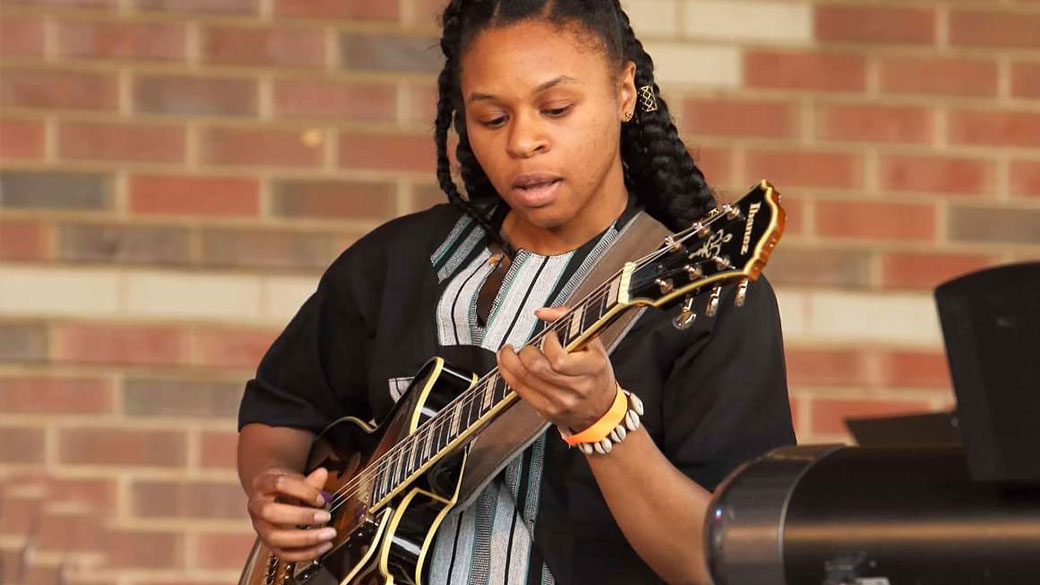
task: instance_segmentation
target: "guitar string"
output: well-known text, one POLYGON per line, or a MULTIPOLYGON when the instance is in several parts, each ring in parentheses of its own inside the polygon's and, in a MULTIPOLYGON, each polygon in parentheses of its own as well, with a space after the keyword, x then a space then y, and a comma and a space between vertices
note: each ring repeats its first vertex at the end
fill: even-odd
MULTIPOLYGON (((404 463, 402 457, 409 443, 418 444, 420 435, 425 435, 424 441, 433 437, 432 435, 454 420, 454 416, 445 415, 440 422, 436 414, 414 433, 380 456, 380 460, 334 492, 335 499, 331 511, 337 509, 342 502, 352 497, 367 486, 367 479, 375 479, 375 484, 379 482, 378 475, 404 463)), ((590 293, 571 310, 540 333, 528 346, 540 342, 549 331, 556 330, 557 323, 564 326, 569 325, 568 317, 579 307, 591 301, 591 297, 607 293, 620 272, 619 270, 606 283, 590 293), (607 287, 605 291, 598 290, 607 287)), ((496 368, 476 382, 471 390, 461 394, 446 405, 440 412, 463 408, 479 398, 481 393, 477 390, 484 390, 490 377, 498 373, 496 368)), ((641 264, 666 254, 670 251, 665 248, 654 251, 635 262, 641 264)), ((707 227, 720 219, 725 214, 719 213, 702 223, 700 227, 707 227)), ((384 484, 395 488, 400 484, 391 477, 382 479, 384 484)), ((688 234, 676 240, 681 243, 699 231, 690 230, 688 234)), ((415 472, 405 472, 403 480, 407 480, 415 472)), ((508 392, 502 399, 508 397, 508 392)), ((699 263, 707 261, 702 259, 699 263)))
MULTIPOLYGON (((455 416, 445 416, 439 422, 436 414, 412 434, 383 454, 375 465, 371 465, 356 477, 334 492, 332 511, 340 507, 341 503, 355 495, 365 488, 370 478, 379 483, 378 475, 389 471, 390 467, 398 466, 403 463, 402 458, 409 442, 418 444, 420 435, 424 435, 423 441, 433 438, 433 434, 452 422, 455 416)), ((609 289, 622 271, 618 270, 607 282, 591 292, 571 310, 540 333, 537 337, 526 345, 533 345, 541 341, 549 331, 555 331, 557 324, 565 327, 569 325, 569 318, 579 307, 592 302, 593 297, 609 293, 609 289)), ((462 409, 480 397, 491 376, 498 373, 498 367, 476 381, 473 387, 451 401, 440 411, 446 413, 453 409, 462 409)), ((658 258, 670 252, 666 247, 653 252, 636 261, 638 265, 658 258)), ((707 227, 719 220, 725 214, 719 213, 702 223, 700 227, 707 227)), ((691 229, 689 233, 675 240, 680 244, 700 231, 691 229)), ((391 477, 382 482, 395 488, 400 484, 391 477)), ((407 480, 414 472, 406 472, 403 479, 407 480)), ((702 264, 708 259, 697 261, 702 264)), ((508 392, 501 400, 509 396, 508 392)))
MULTIPOLYGON (((454 420, 454 416, 443 415, 443 420, 438 421, 439 416, 435 415, 413 433, 384 453, 378 460, 335 491, 332 495, 330 511, 334 511, 364 488, 368 479, 374 479, 378 482, 378 475, 401 463, 401 457, 409 443, 419 443, 419 435, 426 435, 422 441, 432 438, 433 433, 442 429, 454 420)), ((543 330, 531 341, 525 345, 534 345, 541 342, 549 331, 557 331, 557 323, 563 329, 570 325, 568 317, 572 317, 577 308, 591 303, 594 298, 597 302, 603 300, 599 296, 609 294, 611 286, 623 270, 618 270, 607 282, 595 289, 565 314, 543 330)), ((490 377, 498 374, 498 368, 494 368, 475 382, 473 387, 462 393, 443 407, 439 413, 462 408, 480 398, 490 377)), ((654 251, 635 261, 636 264, 645 264, 669 253, 669 249, 665 247, 654 251)), ((700 223, 700 228, 707 228, 726 215, 720 212, 700 223)), ((691 228, 687 234, 673 240, 680 244, 700 232, 691 228)), ((386 479, 386 483, 396 486, 397 482, 386 479)), ((404 474, 404 480, 411 476, 412 472, 404 474)), ((499 402, 509 396, 508 392, 499 402)), ((708 259, 697 261, 702 264, 708 259)))

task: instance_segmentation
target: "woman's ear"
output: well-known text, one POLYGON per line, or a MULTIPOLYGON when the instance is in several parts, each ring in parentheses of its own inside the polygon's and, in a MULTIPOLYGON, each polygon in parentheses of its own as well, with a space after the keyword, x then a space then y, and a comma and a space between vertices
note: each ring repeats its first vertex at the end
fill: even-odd
POLYGON ((620 107, 619 116, 621 120, 631 119, 635 112, 637 93, 634 79, 636 71, 636 64, 632 61, 626 61, 619 74, 618 79, 619 103, 620 107))

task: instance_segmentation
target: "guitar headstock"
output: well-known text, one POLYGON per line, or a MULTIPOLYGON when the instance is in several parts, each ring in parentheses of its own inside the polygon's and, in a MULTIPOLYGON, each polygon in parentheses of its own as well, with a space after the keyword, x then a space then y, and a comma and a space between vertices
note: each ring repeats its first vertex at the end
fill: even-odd
POLYGON ((687 229, 668 238, 656 252, 633 264, 622 284, 621 299, 628 303, 666 308, 688 296, 683 312, 690 312, 691 297, 710 288, 714 289, 709 312, 713 313, 718 301, 719 287, 728 282, 739 281, 737 304, 741 306, 748 281, 758 277, 783 231, 785 218, 779 194, 768 182, 763 180, 738 201, 716 209, 687 229))

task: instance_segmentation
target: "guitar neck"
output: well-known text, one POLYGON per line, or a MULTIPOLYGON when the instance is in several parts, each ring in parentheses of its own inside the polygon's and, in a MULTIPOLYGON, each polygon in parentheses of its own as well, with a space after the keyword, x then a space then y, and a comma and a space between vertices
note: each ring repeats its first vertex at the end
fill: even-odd
MULTIPOLYGON (((378 470, 373 482, 373 503, 378 505, 415 474, 422 471, 441 458, 453 452, 473 439, 494 419, 518 400, 518 395, 508 386, 496 367, 479 379, 469 388, 428 420, 414 433, 400 443, 394 452, 388 453, 389 460, 378 465, 378 470)), ((541 349, 549 334, 557 334, 562 346, 569 351, 579 348, 622 313, 627 306, 627 279, 630 271, 624 270, 594 290, 562 317, 545 328, 527 344, 541 349)))

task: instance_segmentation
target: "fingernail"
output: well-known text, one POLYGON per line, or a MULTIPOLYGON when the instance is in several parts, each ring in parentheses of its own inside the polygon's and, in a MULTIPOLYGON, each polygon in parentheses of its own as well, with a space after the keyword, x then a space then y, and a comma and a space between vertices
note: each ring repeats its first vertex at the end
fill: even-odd
POLYGON ((329 521, 331 519, 331 515, 325 511, 319 511, 314 514, 314 518, 315 522, 322 523, 329 521))
POLYGON ((336 529, 329 527, 327 527, 320 530, 318 534, 319 539, 324 540, 330 540, 336 537, 336 529))
POLYGON ((327 500, 327 496, 326 492, 322 491, 316 498, 315 501, 317 505, 321 506, 325 505, 325 504, 327 500))

